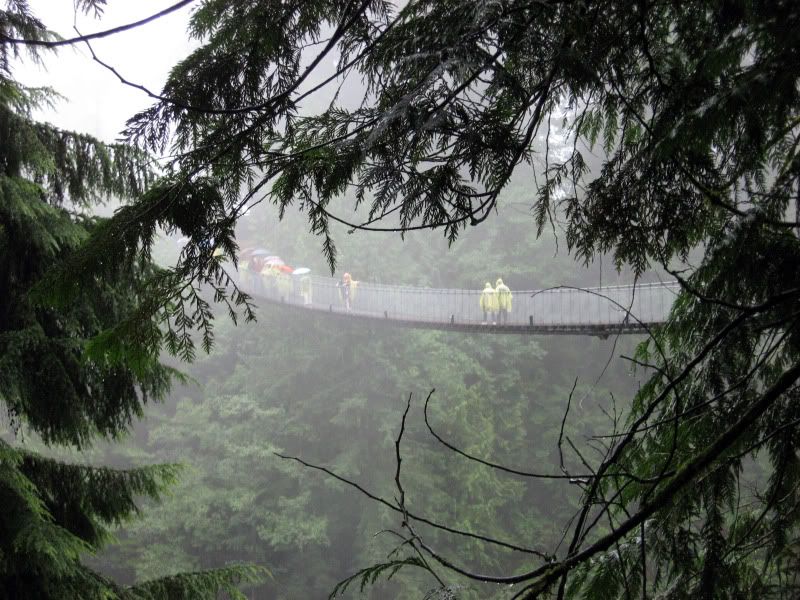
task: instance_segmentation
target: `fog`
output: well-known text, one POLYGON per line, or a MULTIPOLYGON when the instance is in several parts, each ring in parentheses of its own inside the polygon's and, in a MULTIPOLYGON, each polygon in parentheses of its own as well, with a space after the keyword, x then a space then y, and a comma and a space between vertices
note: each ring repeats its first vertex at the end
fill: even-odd
MULTIPOLYGON (((524 471, 559 473, 558 428, 576 382, 564 435, 594 463, 599 457, 589 443, 590 436, 612 432, 610 416, 622 410, 642 379, 620 355, 631 355, 638 336, 617 337, 514 335, 415 330, 256 300, 258 322, 233 325, 220 309, 214 350, 189 366, 164 357, 193 378, 190 384, 177 387, 163 404, 153 405, 125 443, 97 447, 92 459, 115 467, 176 461, 188 467, 172 494, 119 532, 120 542, 95 559, 95 565, 122 581, 141 580, 180 570, 197 570, 241 561, 267 565, 275 578, 247 592, 249 598, 323 597, 344 577, 381 559, 397 544, 391 533, 378 532, 399 527, 399 516, 323 473, 277 456, 276 452, 326 467, 381 497, 394 498, 395 441, 408 395, 413 398, 402 446, 402 476, 410 511, 438 522, 538 549, 554 549, 577 503, 579 488, 567 481, 530 479, 497 472, 449 451, 427 431, 423 417, 424 400, 432 390, 429 418, 438 433, 465 452, 524 471)), ((401 240, 395 235, 336 232, 341 270, 362 281, 377 280, 419 286, 480 288, 485 281, 502 277, 512 290, 560 284, 597 286, 600 266, 582 268, 556 249, 551 237, 537 239, 528 213, 511 209, 518 201, 509 193, 497 214, 482 226, 470 229, 451 247, 436 234, 416 233, 401 240)), ((240 223, 240 238, 271 249, 289 264, 327 274, 318 239, 307 231, 305 216, 291 211, 278 223, 274 208, 260 205, 240 223)), ((479 570, 510 571, 528 563, 526 555, 419 526, 418 533, 440 550, 479 570)), ((429 590, 434 582, 410 572, 369 589, 367 598, 402 598, 429 590)), ((584 472, 577 455, 566 449, 566 466, 572 474, 584 472)), ((492 587, 462 590, 463 597, 491 597, 492 587)), ((179 251, 172 238, 160 250, 166 254, 179 251)))
MULTIPOLYGON (((119 541, 91 561, 105 573, 125 582, 241 562, 267 566, 274 577, 258 587, 244 588, 248 598, 324 598, 339 580, 385 557, 399 542, 389 530, 399 530, 401 518, 353 487, 276 453, 323 466, 388 500, 395 496, 395 445, 407 399, 411 395, 409 418, 402 442, 402 478, 409 510, 436 522, 540 551, 555 549, 576 506, 580 489, 568 480, 544 480, 501 473, 448 450, 427 430, 422 411, 430 393, 429 422, 441 436, 468 454, 524 471, 560 474, 559 440, 562 420, 571 400, 562 435, 594 465, 599 458, 595 436, 612 432, 614 415, 624 408, 643 377, 621 355, 631 355, 640 336, 549 335, 522 333, 495 336, 489 323, 484 331, 463 332, 395 327, 350 315, 346 319, 255 299, 258 321, 233 325, 219 306, 214 349, 188 365, 166 355, 163 359, 190 375, 190 383, 176 386, 165 402, 151 405, 123 443, 97 444, 82 459, 115 467, 178 461, 186 467, 179 483, 158 505, 146 505, 142 517, 118 529, 119 541)), ((609 258, 584 266, 570 257, 558 226, 537 237, 532 211, 531 173, 521 169, 501 196, 496 212, 482 225, 467 229, 452 246, 436 231, 397 234, 350 232, 344 225, 332 226, 338 252, 337 279, 347 272, 358 282, 478 290, 501 277, 513 292, 563 285, 582 287, 632 283, 631 272, 618 272, 609 258)), ((28 63, 16 73, 26 84, 51 86, 68 99, 38 117, 113 142, 129 116, 150 104, 146 94, 123 85, 79 46, 46 60, 44 71, 28 63)), ((171 65, 192 49, 182 32, 189 14, 185 9, 146 27, 94 43, 95 51, 131 80, 158 91, 171 65)), ((240 247, 266 247, 290 265, 329 275, 319 238, 309 232, 306 214, 290 209, 281 221, 274 206, 262 202, 241 219, 237 230, 240 247)), ((479 571, 511 572, 530 563, 530 555, 415 523, 428 543, 479 571)), ((422 597, 436 582, 410 571, 350 597, 391 598, 422 597)), ((155 11, 163 2, 111 3, 102 22, 80 18, 81 32, 114 26, 155 11)), ((73 15, 66 3, 32 2, 48 25, 69 36, 73 15)), ((178 258, 180 232, 162 238, 155 253, 165 263, 178 258)), ((581 458, 563 444, 565 466, 572 474, 585 472, 581 458)), ((477 587, 460 591, 463 598, 492 597, 495 588, 477 587)), ((358 102, 359 85, 344 88, 344 101, 358 102)), ((352 199, 344 197, 337 209, 348 212, 352 199)), ((555 130, 550 144, 569 142, 555 130)))

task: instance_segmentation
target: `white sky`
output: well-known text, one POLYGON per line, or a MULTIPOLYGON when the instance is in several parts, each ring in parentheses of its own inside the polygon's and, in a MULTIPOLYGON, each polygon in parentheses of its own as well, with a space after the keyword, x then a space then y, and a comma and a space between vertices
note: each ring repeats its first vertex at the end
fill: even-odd
MULTIPOLYGON (((93 60, 86 45, 61 47, 57 53, 44 53, 44 70, 28 62, 16 65, 14 72, 19 81, 28 85, 48 85, 66 97, 53 110, 43 111, 35 116, 59 127, 92 134, 107 142, 114 141, 129 117, 154 102, 145 93, 122 84, 115 76, 93 60)), ((188 54, 191 48, 186 29, 192 9, 191 5, 136 29, 91 42, 99 58, 115 67, 126 79, 144 85, 156 93, 160 92, 169 70, 175 63, 188 54)), ((104 30, 144 18, 173 4, 175 0, 110 0, 102 19, 78 15, 78 27, 83 34, 104 30)), ((65 37, 74 37, 73 23, 75 14, 72 0, 30 0, 31 8, 47 27, 65 37)))
MULTIPOLYGON (((35 116, 62 128, 88 133, 108 142, 115 141, 128 118, 155 102, 143 92, 124 85, 109 71, 93 60, 85 44, 58 48, 58 53, 43 53, 45 69, 27 62, 16 65, 15 75, 21 83, 29 85, 48 85, 67 98, 52 110, 43 111, 35 116)), ((141 27, 92 42, 92 46, 100 59, 117 69, 128 81, 143 85, 155 93, 160 93, 170 68, 197 46, 197 41, 188 39, 187 28, 189 17, 199 0, 177 11, 141 27)), ((175 0, 110 0, 103 16, 99 21, 91 16, 78 15, 78 28, 82 34, 105 30, 145 18, 174 4, 175 0)), ((73 26, 75 16, 72 0, 29 0, 32 9, 48 28, 65 37, 75 37, 73 26)), ((302 103, 300 107, 314 113, 326 107, 336 89, 336 84, 331 84, 302 103)), ((336 59, 335 55, 323 62, 298 90, 303 91, 333 72, 336 59)), ((363 93, 363 84, 356 78, 350 77, 345 87, 346 94, 357 104, 363 93)))

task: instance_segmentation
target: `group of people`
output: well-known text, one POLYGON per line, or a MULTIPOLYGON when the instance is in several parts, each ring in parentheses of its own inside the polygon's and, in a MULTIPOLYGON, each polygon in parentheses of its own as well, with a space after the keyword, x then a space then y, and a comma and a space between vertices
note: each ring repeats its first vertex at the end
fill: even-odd
POLYGON ((508 323, 508 315, 512 308, 512 294, 508 286, 504 284, 501 278, 498 278, 494 288, 490 282, 486 282, 485 286, 480 296, 480 306, 483 312, 483 324, 488 324, 490 319, 493 325, 508 323))
POLYGON ((275 289, 284 294, 287 288, 291 288, 291 281, 290 279, 291 267, 286 268, 281 265, 266 262, 264 257, 251 255, 244 253, 239 263, 239 271, 245 278, 246 283, 248 283, 256 293, 262 293, 266 291, 271 291, 275 289))
MULTIPOLYGON (((483 324, 488 324, 491 319, 491 325, 508 324, 508 315, 512 308, 513 296, 509 287, 503 283, 503 279, 497 278, 494 288, 488 281, 480 296, 480 306, 483 312, 483 324)), ((341 300, 347 312, 351 312, 358 282, 352 279, 351 274, 346 272, 336 285, 341 300)))
MULTIPOLYGON (((269 264, 261 257, 244 252, 239 265, 240 273, 245 276, 247 282, 258 293, 275 289, 279 294, 288 296, 293 290, 303 298, 303 305, 311 305, 311 280, 307 273, 309 269, 302 269, 301 277, 291 277, 292 268, 283 265, 269 264)), ((508 316, 512 309, 512 293, 508 286, 504 284, 502 279, 498 278, 494 286, 487 281, 479 297, 480 308, 483 312, 483 324, 502 325, 508 323, 508 316)), ((336 284, 340 300, 348 313, 353 310, 353 303, 359 282, 346 272, 336 284)))
POLYGON ((262 251, 260 254, 254 253, 252 249, 246 249, 241 252, 238 268, 241 282, 257 294, 264 293, 275 295, 285 298, 292 296, 298 296, 303 299, 303 304, 307 306, 312 304, 310 270, 306 268, 295 269, 284 263, 278 256, 265 257, 262 251))
MULTIPOLYGON (((275 293, 287 298, 293 295, 301 297, 305 306, 310 306, 312 302, 312 282, 309 269, 303 268, 296 270, 280 261, 272 261, 262 255, 256 254, 250 249, 246 249, 242 252, 238 267, 242 283, 257 294, 264 293, 275 293)), ((350 273, 344 273, 342 279, 336 284, 341 302, 348 312, 352 311, 354 297, 359 282, 353 279, 350 273)))

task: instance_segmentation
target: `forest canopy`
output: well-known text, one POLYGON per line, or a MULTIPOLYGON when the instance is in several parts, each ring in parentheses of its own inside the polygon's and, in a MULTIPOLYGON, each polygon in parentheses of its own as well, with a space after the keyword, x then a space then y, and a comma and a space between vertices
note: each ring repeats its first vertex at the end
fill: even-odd
MULTIPOLYGON (((97 209, 110 199, 135 200, 154 183, 155 175, 147 155, 130 144, 105 144, 90 136, 59 129, 33 120, 33 111, 57 99, 54 90, 28 87, 16 81, 12 67, 21 49, 4 41, 15 34, 36 43, 55 39, 28 10, 25 2, 8 2, 0 13, 0 291, 0 398, 14 439, 0 438, 0 596, 4 598, 133 598, 215 598, 221 590, 237 597, 239 583, 259 580, 266 575, 262 568, 233 565, 191 573, 176 574, 123 587, 86 564, 84 559, 100 550, 112 537, 112 530, 138 514, 142 498, 158 499, 176 479, 180 466, 168 464, 122 469, 61 461, 49 453, 38 453, 23 443, 26 433, 41 440, 47 447, 86 449, 98 440, 119 438, 141 416, 146 405, 165 396, 178 372, 161 364, 157 353, 142 350, 115 356, 94 354, 91 348, 106 332, 140 310, 146 284, 160 272, 146 255, 134 253, 85 277, 81 283, 63 281, 61 294, 48 295, 46 279, 95 235, 101 236, 109 221, 96 216, 97 209)), ((39 48, 28 47, 31 59, 39 60, 39 48)), ((95 3, 86 1, 83 7, 87 11, 95 3)))
MULTIPOLYGON (((115 75, 153 98, 153 105, 129 119, 123 135, 127 151, 167 156, 161 173, 46 273, 44 301, 62 305, 77 292, 119 277, 117 265, 146 265, 157 229, 179 232, 189 240, 174 268, 134 272, 148 281, 131 308, 90 333, 93 360, 140 376, 160 372, 153 362, 162 348, 191 361, 197 329, 206 350, 213 344, 212 308, 199 292, 210 287, 232 317, 253 318, 251 301, 228 271, 237 258, 236 223, 245 211, 264 202, 304 213, 332 270, 338 255, 330 224, 394 235, 429 229, 453 242, 470 226, 486 226, 514 175, 528 177, 532 229, 562 231, 569 251, 581 263, 607 252, 637 277, 655 266, 671 274, 683 289, 666 324, 651 329, 632 361, 650 374, 597 456, 586 459, 581 504, 562 547, 531 557, 529 566, 514 572, 477 573, 425 542, 403 506, 398 437, 396 511, 402 516, 400 553, 362 573, 366 582, 406 567, 420 567, 445 589, 439 570, 477 581, 515 584, 514 597, 786 597, 798 592, 799 389, 800 125, 798 118, 800 12, 793 2, 716 1, 676 3, 441 0, 394 2, 306 0, 198 0, 188 29, 198 48, 175 66, 162 90, 154 91, 115 75), (568 130, 572 144, 564 153, 551 152, 550 133, 556 124, 568 130), (754 484, 750 474, 754 461, 766 471, 754 484)), ((5 53, 57 43, 31 29, 25 3, 16 0, 3 13, 0 46, 5 53)), ((90 35, 58 43, 89 44, 90 35)))

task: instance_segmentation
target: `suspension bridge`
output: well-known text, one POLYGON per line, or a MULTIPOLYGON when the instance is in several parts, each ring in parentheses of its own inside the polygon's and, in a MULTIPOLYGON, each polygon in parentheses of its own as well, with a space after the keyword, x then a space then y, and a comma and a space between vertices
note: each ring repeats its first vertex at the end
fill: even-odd
POLYGON ((404 327, 499 334, 550 334, 607 336, 613 334, 643 334, 651 327, 665 321, 681 286, 676 281, 588 288, 561 287, 542 290, 513 290, 512 306, 505 320, 498 313, 485 315, 479 302, 482 290, 442 289, 358 282, 352 283, 350 305, 346 305, 344 291, 340 280, 331 277, 279 274, 263 276, 242 271, 239 281, 240 287, 254 298, 257 304, 265 302, 282 304, 301 310, 404 327))

